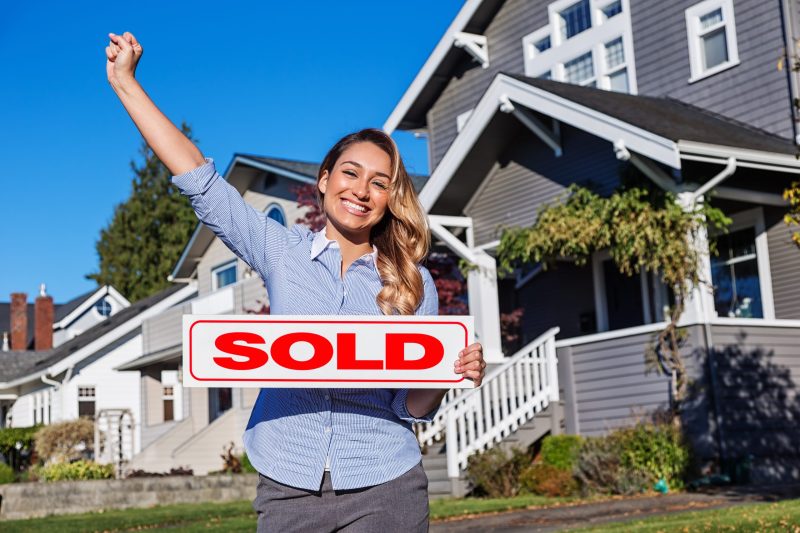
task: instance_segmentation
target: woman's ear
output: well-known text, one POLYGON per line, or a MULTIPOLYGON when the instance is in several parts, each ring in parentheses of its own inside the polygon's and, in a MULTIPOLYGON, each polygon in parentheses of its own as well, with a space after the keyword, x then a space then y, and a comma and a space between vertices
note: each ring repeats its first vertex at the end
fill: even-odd
POLYGON ((322 173, 320 178, 317 184, 317 186, 319 190, 323 195, 326 193, 327 185, 329 174, 327 170, 324 170, 322 173))

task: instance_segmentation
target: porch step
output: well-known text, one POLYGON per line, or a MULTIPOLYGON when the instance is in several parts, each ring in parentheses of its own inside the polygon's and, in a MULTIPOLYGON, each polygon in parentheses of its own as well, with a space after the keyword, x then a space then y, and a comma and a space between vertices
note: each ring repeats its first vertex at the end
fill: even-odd
POLYGON ((447 473, 447 459, 443 442, 438 442, 428 447, 426 451, 422 456, 422 464, 428 478, 428 491, 430 499, 434 499, 448 497, 452 497, 452 491, 451 482, 447 473))

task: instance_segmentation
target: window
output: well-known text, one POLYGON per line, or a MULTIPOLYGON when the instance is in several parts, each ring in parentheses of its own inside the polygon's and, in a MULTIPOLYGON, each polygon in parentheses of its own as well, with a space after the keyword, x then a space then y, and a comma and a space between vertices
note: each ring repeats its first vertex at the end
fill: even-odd
POLYGON ((755 240, 755 230, 751 227, 719 236, 717 240, 718 257, 711 257, 711 267, 714 290, 715 307, 718 315, 726 317, 763 318, 763 309, 759 278, 755 240))
POLYGON ((104 297, 96 303, 94 307, 96 311, 100 316, 105 317, 110 316, 112 311, 112 307, 108 300, 104 297))
POLYGON ((208 395, 209 417, 209 423, 215 420, 232 407, 232 388, 208 388, 208 395))
POLYGON ((739 63, 733 7, 732 0, 707 0, 689 8, 685 11, 691 71, 690 83, 735 66, 739 63))
POLYGON ((533 43, 533 45, 537 52, 543 52, 551 48, 551 40, 549 35, 533 43))
POLYGON ((212 270, 212 290, 216 290, 237 282, 237 260, 232 261, 224 264, 213 269, 212 270))
POLYGON ((617 0, 612 2, 601 8, 604 17, 607 19, 614 17, 622 12, 622 4, 621 0, 617 0))
POLYGON ((286 226, 286 218, 284 212, 282 208, 279 204, 274 203, 267 207, 265 211, 267 217, 276 221, 283 226, 286 226))
POLYGON ((163 413, 165 422, 174 420, 174 390, 172 386, 164 386, 163 389, 162 400, 163 398, 163 413))
POLYGON ((594 78, 594 69, 592 51, 585 54, 564 64, 565 77, 565 81, 576 84, 585 85, 593 84, 594 78))
POLYGON ((609 89, 613 91, 626 93, 629 92, 628 80, 623 41, 621 37, 610 42, 605 45, 606 67, 606 72, 609 82, 609 89))
POLYGON ((562 42, 590 28, 591 28, 591 13, 589 0, 582 0, 559 12, 560 19, 562 42))
POLYGON ((95 386, 84 386, 78 388, 78 417, 89 417, 93 418, 95 414, 95 386))

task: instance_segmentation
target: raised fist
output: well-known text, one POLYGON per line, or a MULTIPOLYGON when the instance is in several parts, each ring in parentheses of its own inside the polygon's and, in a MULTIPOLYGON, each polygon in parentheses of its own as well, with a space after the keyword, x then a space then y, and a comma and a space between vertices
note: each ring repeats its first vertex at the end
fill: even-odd
POLYGON ((143 53, 143 48, 136 39, 130 32, 125 32, 122 36, 113 33, 109 33, 110 42, 106 48, 107 62, 107 74, 108 80, 112 85, 134 79, 136 66, 143 53))

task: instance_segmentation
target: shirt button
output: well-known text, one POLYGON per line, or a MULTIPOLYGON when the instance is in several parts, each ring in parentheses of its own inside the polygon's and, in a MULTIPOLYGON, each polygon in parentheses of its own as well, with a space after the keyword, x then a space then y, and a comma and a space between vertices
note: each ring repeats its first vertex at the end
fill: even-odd
POLYGON ((329 400, 330 400, 330 396, 329 395, 325 395, 324 398, 326 401, 329 400))
POLYGON ((331 431, 331 427, 325 427, 324 430, 325 433, 330 433, 331 431))
POLYGON ((344 289, 343 292, 344 295, 347 295, 347 289, 344 289))

